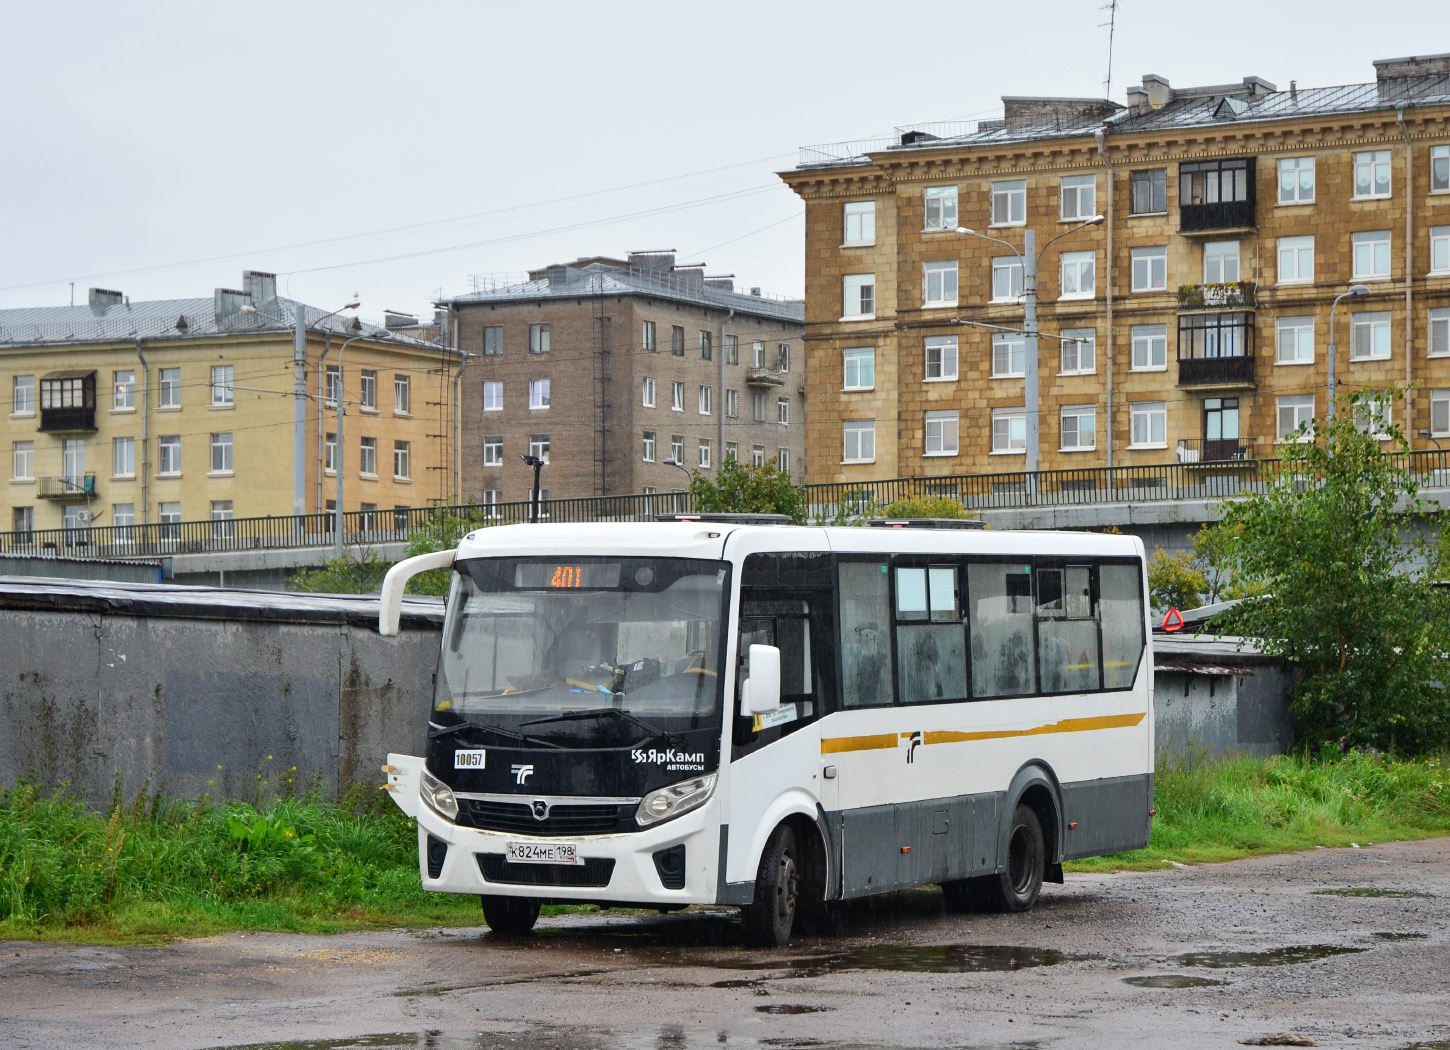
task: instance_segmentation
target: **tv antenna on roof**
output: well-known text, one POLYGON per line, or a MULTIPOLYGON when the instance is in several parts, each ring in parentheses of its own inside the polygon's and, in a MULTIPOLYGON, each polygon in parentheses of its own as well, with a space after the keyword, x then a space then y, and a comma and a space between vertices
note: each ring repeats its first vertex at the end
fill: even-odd
POLYGON ((1108 49, 1107 72, 1105 82, 1104 97, 1111 100, 1111 77, 1116 14, 1119 0, 1110 0, 1100 8, 1109 12, 1110 16, 1110 21, 1099 26, 1106 25, 1109 29, 1109 44, 1108 49))

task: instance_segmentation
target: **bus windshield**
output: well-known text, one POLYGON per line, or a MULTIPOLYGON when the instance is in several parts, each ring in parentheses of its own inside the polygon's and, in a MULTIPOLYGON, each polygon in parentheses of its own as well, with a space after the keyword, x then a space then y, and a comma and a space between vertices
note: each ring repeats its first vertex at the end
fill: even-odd
POLYGON ((472 726, 548 747, 625 747, 656 737, 718 726, 720 716, 722 636, 730 568, 723 562, 674 558, 574 557, 570 558, 491 558, 462 561, 449 603, 432 720, 441 728, 472 726))

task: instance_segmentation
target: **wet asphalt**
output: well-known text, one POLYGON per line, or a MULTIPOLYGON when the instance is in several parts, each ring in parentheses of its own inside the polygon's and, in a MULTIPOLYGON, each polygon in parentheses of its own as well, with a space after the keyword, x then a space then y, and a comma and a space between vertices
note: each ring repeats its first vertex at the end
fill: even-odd
POLYGON ((700 908, 670 915, 606 912, 544 918, 535 937, 508 940, 478 928, 371 932, 328 937, 264 934, 230 935, 149 949, 0 942, 0 1048, 7 1050, 258 1047, 323 1050, 353 1046, 418 1050, 689 1050, 719 1048, 1237 1047, 1240 1041, 1289 1034, 1325 1047, 1450 1050, 1450 838, 1336 849, 1149 873, 1069 876, 1065 886, 1046 886, 1037 908, 1025 915, 947 915, 933 890, 855 902, 834 936, 799 938, 781 951, 744 950, 732 911, 700 908))

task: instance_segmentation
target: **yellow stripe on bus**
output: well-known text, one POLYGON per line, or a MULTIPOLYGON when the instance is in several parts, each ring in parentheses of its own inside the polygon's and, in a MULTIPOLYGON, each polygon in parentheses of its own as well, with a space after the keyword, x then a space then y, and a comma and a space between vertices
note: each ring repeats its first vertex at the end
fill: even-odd
MULTIPOLYGON (((929 745, 1063 733, 1085 732, 1106 729, 1136 727, 1146 718, 1146 712, 1067 719, 1026 729, 974 731, 928 731, 923 734, 923 743, 929 745)), ((821 753, 828 753, 891 748, 898 746, 898 739, 908 739, 914 734, 908 732, 897 734, 886 734, 856 737, 822 738, 821 753)))

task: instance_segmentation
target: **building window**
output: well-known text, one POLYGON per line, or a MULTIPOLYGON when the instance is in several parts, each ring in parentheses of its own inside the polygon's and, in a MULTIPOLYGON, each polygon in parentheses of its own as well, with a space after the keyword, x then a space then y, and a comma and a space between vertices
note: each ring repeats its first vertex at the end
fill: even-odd
POLYGON ((162 435, 158 441, 158 476, 172 476, 179 475, 181 470, 181 440, 180 435, 162 435))
POLYGON ((1442 274, 1450 273, 1450 227, 1431 227, 1430 232, 1430 274, 1442 274))
POLYGON ((14 532, 28 538, 34 532, 34 508, 29 506, 14 507, 12 518, 12 527, 14 532))
POLYGON ((1283 204, 1294 204, 1313 203, 1315 196, 1315 158, 1311 157, 1282 158, 1278 162, 1278 203, 1283 204))
POLYGON ((35 411, 35 377, 32 375, 14 376, 13 383, 12 415, 33 415, 35 411))
POLYGON ((377 473, 376 457, 377 453, 377 443, 375 437, 362 437, 360 441, 360 460, 359 471, 360 475, 374 477, 377 473))
POLYGON ((685 352, 685 330, 683 326, 675 325, 671 327, 671 350, 672 356, 683 357, 685 352))
POLYGON ((375 370, 362 370, 361 378, 360 409, 370 411, 376 411, 377 387, 377 374, 375 370))
POLYGON ((779 343, 777 349, 777 359, 776 370, 783 373, 788 373, 790 370, 790 345, 787 343, 779 343))
POLYGON ((698 444, 698 465, 700 469, 708 469, 711 465, 711 444, 709 440, 701 440, 698 444))
POLYGON ((756 368, 763 368, 765 365, 765 344, 763 340, 754 340, 752 343, 752 366, 756 368))
POLYGON ((1166 448, 1166 402, 1138 402, 1130 404, 1131 416, 1131 447, 1166 448))
POLYGON ((211 371, 211 404, 215 406, 230 405, 234 404, 233 379, 233 366, 212 366, 211 371))
POLYGON ((1390 312, 1360 312, 1351 316, 1351 361, 1387 359, 1391 356, 1390 329, 1390 312))
POLYGON ((181 368, 161 368, 160 373, 158 408, 179 408, 181 404, 181 368))
POLYGON ((410 441, 394 441, 394 480, 405 480, 410 478, 410 441))
POLYGON ((1026 360, 1025 337, 1016 333, 995 333, 992 335, 993 363, 992 378, 1024 377, 1026 360))
POLYGON ((935 306, 954 306, 957 302, 957 261, 937 261, 923 263, 923 305, 928 307, 935 306))
POLYGON ((135 371, 114 371, 114 386, 113 409, 122 411, 135 410, 135 371))
POLYGON ((1130 215, 1163 214, 1167 213, 1166 190, 1166 169, 1151 169, 1131 172, 1130 177, 1130 188, 1131 194, 1130 215))
POLYGON ((1450 192, 1450 145, 1431 146, 1430 155, 1431 179, 1431 192, 1450 192))
POLYGON ((759 468, 764 467, 764 447, 760 445, 752 445, 751 463, 752 467, 759 468))
POLYGON ((713 351, 713 336, 711 332, 707 330, 699 330, 699 351, 700 359, 708 361, 712 359, 713 351))
POLYGON ((222 473, 229 474, 233 472, 233 433, 226 433, 214 433, 210 435, 211 461, 210 472, 214 474, 222 473))
POLYGON ((648 408, 652 408, 656 406, 656 380, 652 377, 644 377, 642 383, 642 406, 648 408))
POLYGON ((1301 425, 1305 425, 1314 417, 1314 395, 1309 395, 1278 396, 1276 406, 1277 428, 1277 436, 1280 441, 1295 439, 1297 431, 1301 425))
POLYGON ((708 386, 700 386, 698 392, 698 412, 702 415, 712 415, 712 388, 708 386))
POLYGON ((1065 220, 1076 220, 1080 221, 1092 218, 1095 214, 1096 177, 1092 175, 1063 177, 1060 181, 1060 219, 1065 220))
POLYGON ((341 395, 342 384, 340 366, 330 365, 326 367, 324 378, 324 400, 329 407, 335 407, 341 395))
POLYGON ((766 396, 763 392, 757 391, 752 391, 751 395, 752 407, 752 420, 755 422, 764 422, 766 418, 766 396))
POLYGON ((1064 406, 1061 410, 1061 451, 1091 450, 1095 448, 1095 407, 1090 405, 1078 405, 1076 406, 1064 406))
POLYGON ((847 421, 843 424, 843 463, 866 463, 873 462, 875 457, 875 420, 847 421))
POLYGON ((410 387, 410 376, 402 374, 395 374, 394 381, 394 413, 400 415, 410 415, 411 404, 410 387))
POLYGON ((373 503, 361 503, 359 516, 362 529, 366 531, 373 531, 377 526, 377 518, 376 514, 377 508, 377 504, 373 503))
MULTIPOLYGON (((34 440, 18 441, 13 444, 13 461, 12 476, 13 480, 29 481, 34 479, 34 440)), ((132 470, 126 473, 134 473, 134 463, 132 463, 132 470)), ((124 440, 129 441, 133 439, 116 439, 117 442, 124 440)), ((132 455, 134 458, 134 444, 132 444, 132 455)), ((119 462, 119 448, 117 452, 119 462)))
POLYGON ((874 244, 875 203, 871 201, 845 203, 843 216, 844 226, 843 245, 861 246, 874 244))
POLYGON ((1025 452, 1026 446, 1026 418, 1025 409, 1011 408, 1007 409, 994 409, 992 413, 992 454, 1004 454, 1025 452))
POLYGON ((1352 234, 1353 257, 1353 280, 1368 280, 1388 278, 1390 274, 1391 232, 1386 230, 1356 233, 1352 234))
POLYGON ((956 380, 958 376, 958 337, 949 337, 928 337, 925 341, 925 380, 930 381, 956 380))
POLYGON ((1025 181, 996 182, 991 184, 991 225, 1025 225, 1025 202, 1026 194, 1025 181))
POLYGON ((1430 429, 1433 436, 1437 437, 1450 436, 1450 389, 1430 390, 1430 429))
POLYGON ((727 418, 739 418, 739 391, 734 389, 728 389, 726 392, 726 400, 725 405, 727 418))
POLYGON ((874 317, 875 309, 874 291, 875 279, 873 274, 859 274, 843 276, 843 319, 865 319, 874 317))
POLYGON ((928 456, 954 456, 958 454, 959 423, 957 411, 929 411, 925 413, 924 454, 928 456))
POLYGON ((1428 355, 1434 357, 1450 356, 1450 308, 1429 309, 1428 316, 1429 337, 1428 344, 1428 355))
POLYGON ((504 328, 501 324, 496 326, 484 326, 483 331, 483 350, 484 356, 503 356, 504 328))
POLYGON ((725 357, 725 364, 730 365, 739 365, 739 337, 736 335, 726 334, 723 340, 723 350, 725 357))
POLYGON ((542 461, 545 465, 549 464, 551 443, 549 434, 534 434, 530 436, 529 454, 542 461))
POLYGON ((1082 252, 1063 252, 1060 258, 1060 299, 1092 299, 1095 294, 1095 253, 1091 251, 1082 252))
POLYGON ((1240 281, 1239 252, 1239 242, 1235 241, 1226 242, 1210 242, 1204 245, 1203 255, 1204 269, 1203 280, 1205 284, 1234 283, 1240 281))
POLYGON ((503 450, 503 437, 499 435, 483 437, 483 466, 488 467, 502 466, 504 461, 503 450))
POLYGON ((790 450, 785 447, 778 447, 775 463, 776 468, 780 473, 789 475, 789 466, 790 450))
POLYGON ((1389 394, 1373 394, 1354 403, 1353 418, 1356 428, 1378 440, 1386 440, 1390 436, 1391 416, 1391 399, 1389 394))
POLYGON ((1179 203, 1181 208, 1245 201, 1249 199, 1248 160, 1225 160, 1179 165, 1180 180, 1179 203))
POLYGON ((1023 261, 1015 256, 1008 258, 993 258, 992 263, 992 302, 1010 302, 1021 298, 1023 294, 1023 261))
POLYGON ((1279 317, 1276 322, 1276 361, 1281 364, 1305 364, 1312 363, 1314 359, 1314 316, 1279 317))
MULTIPOLYGON (((112 524, 120 528, 126 528, 134 525, 135 519, 134 503, 112 504, 112 524)), ((133 538, 124 533, 117 537, 118 542, 130 542, 133 538)))
POLYGON ((655 462, 656 454, 656 431, 643 431, 643 461, 651 463, 655 462))
POLYGON ((779 425, 788 425, 790 421, 790 402, 788 398, 782 397, 777 399, 778 419, 779 425))
POLYGON ((1131 249, 1132 292, 1150 292, 1167 290, 1167 252, 1166 245, 1131 249))
POLYGON ((328 473, 335 473, 337 464, 336 462, 337 442, 336 434, 330 432, 325 434, 324 449, 324 470, 328 473))
POLYGON ((671 435, 670 458, 672 462, 684 467, 684 437, 681 435, 671 435))
POLYGON ((550 379, 541 379, 529 381, 529 406, 531 410, 549 409, 550 405, 550 379))
MULTIPOLYGON (((1240 436, 1239 402, 1237 398, 1205 398, 1203 402, 1204 422, 1204 442, 1212 448, 1223 449, 1225 445, 1231 446, 1236 455, 1237 443, 1240 436)), ((1222 458, 1221 454, 1212 458, 1222 458)))
POLYGON ((1061 366, 1060 371, 1064 374, 1090 374, 1095 372, 1095 329, 1070 329, 1062 331, 1061 348, 1061 366))
POLYGON ((213 500, 210 504, 212 527, 212 537, 218 539, 229 539, 235 536, 234 514, 234 503, 230 500, 213 500))
POLYGON ((180 538, 180 525, 182 520, 181 503, 177 501, 167 501, 159 503, 159 521, 161 525, 160 534, 162 539, 176 540, 180 538))
POLYGON ((725 460, 736 460, 738 463, 738 445, 734 442, 727 442, 725 446, 725 460))
POLYGON ((1391 194, 1391 153, 1387 150, 1354 153, 1354 188, 1353 199, 1388 198, 1391 194))
POLYGON ((844 372, 843 388, 847 390, 867 390, 874 389, 874 347, 856 347, 843 350, 844 372))
POLYGON ((1312 283, 1314 279, 1314 236, 1282 237, 1277 240, 1278 284, 1305 283, 1312 283))
POLYGON ((657 329, 656 322, 647 320, 642 322, 642 349, 647 352, 657 352, 657 329))
POLYGON ((504 384, 500 381, 484 381, 483 386, 483 409, 486 412, 503 410, 503 394, 504 384))
MULTIPOLYGON (((85 443, 83 439, 65 439, 62 444, 62 477, 70 481, 75 488, 71 491, 83 488, 86 470, 85 463, 85 443)), ((179 436, 177 440, 179 449, 179 436)))
POLYGON ((681 382, 672 382, 672 394, 671 407, 672 411, 680 412, 684 412, 685 383, 681 382))
POLYGON ((954 230, 957 226, 957 186, 949 187, 929 187, 924 190, 924 228, 929 231, 942 230, 954 230))
POLYGON ((550 352, 550 325, 546 323, 532 323, 530 327, 530 338, 529 349, 530 353, 539 354, 550 352))

